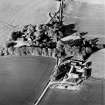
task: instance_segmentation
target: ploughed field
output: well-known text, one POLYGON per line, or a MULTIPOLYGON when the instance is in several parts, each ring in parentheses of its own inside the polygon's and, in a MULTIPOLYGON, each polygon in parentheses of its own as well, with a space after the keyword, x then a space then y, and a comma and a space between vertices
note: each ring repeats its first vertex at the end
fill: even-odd
POLYGON ((33 104, 38 98, 42 92, 45 87, 48 80, 52 72, 53 68, 55 64, 55 60, 51 58, 39 57, 27 56, 29 57, 0 57, 0 105, 33 105, 33 104))

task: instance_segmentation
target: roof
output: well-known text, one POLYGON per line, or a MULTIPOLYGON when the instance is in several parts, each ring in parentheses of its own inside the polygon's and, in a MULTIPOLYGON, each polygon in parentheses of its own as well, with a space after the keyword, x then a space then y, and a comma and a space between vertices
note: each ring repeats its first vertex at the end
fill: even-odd
POLYGON ((65 37, 60 40, 62 41, 67 41, 80 39, 80 36, 75 34, 71 35, 65 37))

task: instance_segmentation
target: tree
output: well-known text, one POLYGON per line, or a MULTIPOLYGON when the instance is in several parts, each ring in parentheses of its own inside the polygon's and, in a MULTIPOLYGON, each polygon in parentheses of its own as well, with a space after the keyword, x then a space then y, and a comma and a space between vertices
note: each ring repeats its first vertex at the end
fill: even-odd
POLYGON ((20 31, 15 31, 17 32, 12 32, 11 36, 12 40, 16 41, 17 39, 22 37, 23 33, 20 31))

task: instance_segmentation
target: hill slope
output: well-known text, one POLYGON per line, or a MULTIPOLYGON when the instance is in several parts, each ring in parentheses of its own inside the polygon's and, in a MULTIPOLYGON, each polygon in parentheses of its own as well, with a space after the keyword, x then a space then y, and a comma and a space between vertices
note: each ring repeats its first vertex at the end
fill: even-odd
POLYGON ((89 59, 89 61, 92 61, 92 76, 98 78, 104 78, 105 80, 105 49, 103 49, 93 54, 89 59))
MULTIPOLYGON (((55 0, 45 0, 43 3, 43 0, 27 0, 23 1, 19 0, 0 0, 0 34, 1 38, 2 36, 5 38, 0 39, 3 43, 7 38, 8 34, 11 30, 12 27, 7 25, 6 27, 5 24, 1 23, 1 21, 4 22, 8 23, 12 25, 17 25, 34 24, 45 23, 48 19, 48 12, 53 11, 56 9, 56 4, 55 0)), ((98 2, 94 3, 94 0, 91 0, 91 2, 87 2, 87 0, 75 0, 75 2, 70 3, 70 0, 66 0, 67 8, 66 6, 65 13, 65 24, 76 22, 78 25, 79 23, 78 27, 79 31, 88 31, 90 35, 91 34, 105 34, 105 29, 104 31, 105 23, 105 6, 103 2, 98 3, 100 2, 97 1, 104 1, 102 0, 95 0, 98 2)))

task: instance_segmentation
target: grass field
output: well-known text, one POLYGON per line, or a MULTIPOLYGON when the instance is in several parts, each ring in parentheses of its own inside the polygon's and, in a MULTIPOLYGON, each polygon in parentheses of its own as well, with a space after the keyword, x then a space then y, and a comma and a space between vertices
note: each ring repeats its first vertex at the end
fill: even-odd
POLYGON ((55 64, 55 60, 50 58, 40 57, 0 57, 0 105, 33 105, 33 104, 38 98, 42 92, 45 87, 48 80, 51 74, 55 64))

